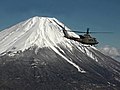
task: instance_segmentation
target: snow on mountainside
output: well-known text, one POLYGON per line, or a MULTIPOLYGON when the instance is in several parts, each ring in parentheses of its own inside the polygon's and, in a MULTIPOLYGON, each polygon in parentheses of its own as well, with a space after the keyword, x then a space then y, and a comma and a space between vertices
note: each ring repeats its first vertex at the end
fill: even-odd
MULTIPOLYGON (((72 50, 72 48, 73 44, 78 47, 81 51, 85 53, 90 57, 96 60, 97 62, 97 60, 87 48, 79 47, 83 45, 77 42, 75 42, 64 37, 63 30, 61 27, 61 26, 64 27, 64 24, 63 24, 56 19, 55 18, 41 17, 36 17, 38 16, 31 18, 12 27, 4 30, 0 32, 0 54, 5 55, 3 54, 10 53, 10 55, 15 55, 12 53, 17 53, 19 51, 23 51, 31 47, 36 46, 39 48, 46 47, 48 47, 55 51, 56 53, 66 60, 80 71, 80 72, 85 73, 85 71, 83 70, 81 70, 81 68, 70 60, 68 59, 56 49, 56 47, 59 48, 64 54, 64 51, 56 44, 60 44, 65 47, 71 50, 72 50)), ((69 34, 76 37, 80 37, 79 36, 72 32, 69 33, 69 34)), ((66 30, 70 30, 70 29, 66 27, 65 26, 66 30)), ((37 48, 35 52, 37 53, 37 48)), ((96 48, 92 47, 90 48, 94 48, 94 49, 96 48)))
MULTIPOLYGON (((71 30, 63 25, 61 22, 54 18, 44 17, 38 17, 36 16, 20 23, 10 28, 4 30, 0 32, 0 86, 0 90, 109 90, 120 90, 120 63, 110 57, 103 54, 98 50, 95 47, 87 45, 82 44, 79 42, 68 39, 64 37, 63 28, 65 27, 67 31, 68 30, 71 30)), ((67 33, 72 36, 79 37, 79 36, 72 32, 67 33)))
MULTIPOLYGON (((69 43, 69 40, 65 39, 64 36, 62 29, 59 25, 63 26, 64 28, 64 25, 58 21, 58 20, 54 18, 42 17, 36 17, 38 16, 31 18, 30 19, 20 23, 8 29, 6 29, 0 32, 0 53, 11 51, 15 51, 13 52, 20 50, 24 51, 25 49, 29 49, 28 48, 33 46, 36 45, 41 48, 44 47, 51 47, 52 49, 52 46, 56 46, 57 43, 61 43, 66 44, 64 43, 69 43)), ((76 35, 77 36, 76 34, 72 33, 72 35, 76 35)), ((67 27, 66 29, 68 29, 67 27)))

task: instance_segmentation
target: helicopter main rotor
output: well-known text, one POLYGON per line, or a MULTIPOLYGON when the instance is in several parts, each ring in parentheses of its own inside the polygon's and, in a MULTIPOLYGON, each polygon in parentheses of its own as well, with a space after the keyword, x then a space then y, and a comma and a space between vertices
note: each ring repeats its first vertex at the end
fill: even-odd
POLYGON ((85 33, 87 34, 96 33, 94 34, 99 33, 114 33, 112 32, 94 32, 88 31, 91 29, 89 28, 88 27, 86 32, 80 31, 68 31, 70 32, 81 33, 85 33))

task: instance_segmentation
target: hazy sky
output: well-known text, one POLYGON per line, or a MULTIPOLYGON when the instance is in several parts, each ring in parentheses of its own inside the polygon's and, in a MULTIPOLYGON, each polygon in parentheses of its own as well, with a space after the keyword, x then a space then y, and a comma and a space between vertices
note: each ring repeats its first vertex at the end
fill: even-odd
POLYGON ((98 46, 110 45, 115 47, 120 48, 120 0, 0 0, 0 28, 1 30, 11 26, 29 18, 35 16, 43 16, 54 17, 58 19, 58 20, 62 22, 70 28, 82 31, 85 31, 87 27, 89 27, 91 31, 106 31, 115 32, 111 34, 93 34, 93 36, 97 37, 100 43, 98 46))

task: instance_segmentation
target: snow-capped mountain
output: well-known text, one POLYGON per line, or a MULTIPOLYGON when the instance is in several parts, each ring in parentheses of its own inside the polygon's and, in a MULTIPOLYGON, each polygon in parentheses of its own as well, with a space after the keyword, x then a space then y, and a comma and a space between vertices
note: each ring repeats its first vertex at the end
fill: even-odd
MULTIPOLYGON (((3 89, 8 90, 86 90, 93 89, 98 90, 96 89, 105 90, 107 89, 112 90, 116 90, 120 88, 119 86, 120 82, 120 63, 107 56, 103 54, 93 46, 85 45, 75 41, 68 39, 64 37, 63 28, 65 27, 66 30, 71 30, 65 26, 55 18, 43 17, 38 17, 36 16, 11 27, 0 32, 0 85, 0 89, 3 90, 3 89)), ((79 37, 79 36, 72 32, 68 32, 68 34, 75 37, 79 37)))
MULTIPOLYGON (((49 47, 53 48, 53 46, 57 46, 57 43, 62 43, 60 44, 69 43, 69 40, 65 40, 64 35, 62 29, 59 25, 63 26, 65 26, 56 19, 54 18, 40 17, 36 17, 38 16, 31 18, 30 19, 20 23, 12 27, 1 32, 0 33, 0 53, 11 51, 15 52, 19 50, 25 51, 24 50, 35 45, 41 48, 44 47, 49 47)), ((74 35, 76 34, 71 33, 74 35)), ((67 26, 66 29, 68 29, 67 26)))

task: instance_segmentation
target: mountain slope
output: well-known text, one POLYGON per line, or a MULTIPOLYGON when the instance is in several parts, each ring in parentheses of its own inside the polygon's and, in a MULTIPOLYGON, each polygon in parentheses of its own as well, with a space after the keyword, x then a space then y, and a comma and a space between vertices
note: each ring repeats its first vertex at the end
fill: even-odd
POLYGON ((56 43, 66 43, 66 40, 62 40, 64 39, 62 29, 59 25, 65 26, 64 25, 54 18, 40 17, 35 17, 31 18, 12 27, 8 29, 4 30, 0 33, 1 37, 0 38, 0 52, 4 52, 9 51, 13 49, 17 49, 13 51, 22 50, 23 52, 26 48, 27 49, 32 46, 37 45, 39 47, 45 47, 56 46, 56 43))
MULTIPOLYGON (((120 88, 120 63, 107 56, 106 56, 100 52, 94 47, 86 45, 84 45, 78 42, 70 40, 64 37, 62 27, 64 27, 64 25, 56 19, 55 18, 41 17, 34 17, 30 19, 29 19, 1 32, 0 33, 0 55, 1 53, 0 60, 0 89, 13 90, 90 90, 88 89, 97 90, 119 90, 120 88)), ((76 34, 71 32, 70 35, 78 37, 76 34)), ((66 27, 67 30, 71 30, 69 29, 66 27)))

